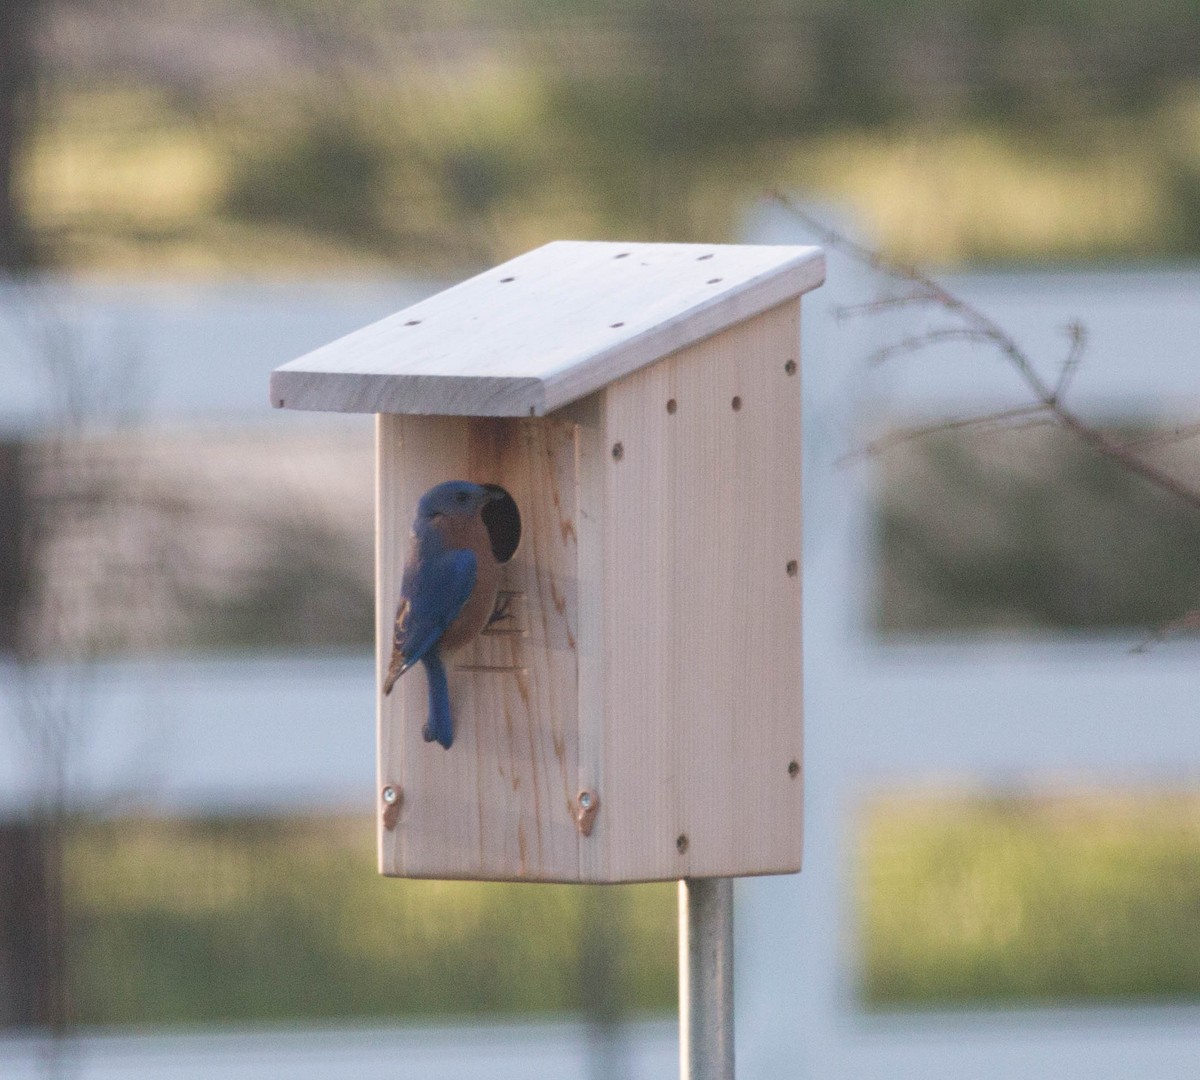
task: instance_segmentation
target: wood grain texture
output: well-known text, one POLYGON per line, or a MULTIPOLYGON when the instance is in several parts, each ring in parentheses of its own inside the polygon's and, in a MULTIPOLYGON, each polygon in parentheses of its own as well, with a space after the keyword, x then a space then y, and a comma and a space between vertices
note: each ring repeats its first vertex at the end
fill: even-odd
POLYGON ((786 569, 800 554, 800 384, 784 365, 798 358, 798 302, 793 300, 608 387, 605 408, 606 443, 621 445, 620 459, 610 458, 606 534, 606 722, 603 788, 608 877, 617 881, 798 871, 801 859, 802 774, 790 776, 789 763, 801 761, 801 578, 786 569))
POLYGON ((312 410, 489 416, 542 416, 664 357, 817 286, 824 278, 824 257, 818 248, 752 245, 628 244, 560 241, 538 248, 278 368, 270 379, 273 406, 312 410))
POLYGON ((514 618, 454 657, 449 667, 457 740, 449 752, 420 739, 427 701, 423 669, 408 673, 379 708, 380 786, 396 785, 405 796, 393 831, 380 827, 380 866, 383 873, 422 877, 566 881, 629 881, 789 872, 799 869, 802 854, 801 481, 798 298, 683 349, 543 419, 380 416, 378 553, 380 670, 384 669, 410 523, 420 494, 452 476, 503 484, 523 513, 523 539, 501 586, 515 592, 514 618), (574 800, 583 788, 599 793, 600 809, 589 837, 581 836, 574 822, 574 800))
MULTIPOLYGON (((605 394, 601 392, 587 397, 555 415, 576 424, 578 584, 578 625, 577 656, 578 688, 578 793, 585 790, 598 793, 605 789, 605 733, 607 722, 605 613, 607 588, 604 550, 609 448, 605 443, 605 394)), ((580 842, 580 881, 609 881, 607 807, 601 797, 601 811, 592 818, 591 833, 580 842)))
POLYGON ((443 479, 462 478, 503 485, 515 499, 524 517, 520 548, 504 569, 501 589, 513 592, 512 616, 451 657, 448 669, 456 727, 454 745, 448 752, 420 737, 428 702, 423 668, 408 672, 379 707, 379 787, 394 784, 403 790, 403 805, 394 831, 380 829, 380 868, 383 873, 419 877, 572 881, 579 877, 579 838, 572 815, 578 775, 577 724, 576 446, 574 425, 552 420, 498 421, 441 417, 382 416, 379 421, 378 594, 379 671, 383 672, 411 522, 420 494, 443 479))

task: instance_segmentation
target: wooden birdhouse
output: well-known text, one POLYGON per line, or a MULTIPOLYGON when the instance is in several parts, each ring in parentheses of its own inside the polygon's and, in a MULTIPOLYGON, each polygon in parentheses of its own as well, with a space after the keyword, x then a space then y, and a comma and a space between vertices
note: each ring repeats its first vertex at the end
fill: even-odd
POLYGON ((495 623, 446 662, 456 729, 451 749, 425 742, 426 673, 414 668, 379 703, 379 869, 397 876, 567 882, 609 882, 793 872, 800 868, 802 811, 800 297, 824 280, 823 255, 808 247, 555 242, 528 253, 280 367, 271 379, 275 407, 377 413, 377 621, 379 674, 386 670, 411 525, 421 493, 449 478, 499 485, 512 497, 492 504, 488 524, 511 616, 495 623))

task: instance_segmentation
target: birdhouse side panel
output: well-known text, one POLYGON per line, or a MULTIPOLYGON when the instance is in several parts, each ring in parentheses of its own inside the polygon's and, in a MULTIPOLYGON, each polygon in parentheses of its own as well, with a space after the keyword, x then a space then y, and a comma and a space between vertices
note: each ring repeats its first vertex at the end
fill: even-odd
POLYGON ((801 854, 801 670, 799 301, 790 302, 742 323, 611 386, 606 392, 605 423, 609 447, 606 540, 607 714, 603 771, 607 869, 612 879, 651 879, 789 872, 799 869, 801 854))
POLYGON ((417 668, 402 676, 391 696, 379 698, 380 868, 384 874, 419 877, 569 881, 578 879, 578 836, 573 817, 577 768, 577 591, 575 433, 573 425, 556 421, 381 416, 379 424, 378 553, 380 672, 386 667, 412 520, 421 494, 442 480, 461 479, 503 486, 514 499, 521 513, 521 539, 515 555, 502 568, 496 621, 472 642, 446 658, 456 736, 450 750, 423 740, 422 730, 428 706, 425 672, 417 668), (383 798, 388 787, 400 792, 400 809, 390 811, 383 798))

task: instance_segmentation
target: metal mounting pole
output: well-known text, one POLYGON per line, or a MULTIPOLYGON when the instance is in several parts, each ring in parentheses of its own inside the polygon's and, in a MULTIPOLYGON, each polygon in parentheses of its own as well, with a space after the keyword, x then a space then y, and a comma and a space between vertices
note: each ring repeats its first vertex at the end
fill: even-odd
POLYGON ((681 1080, 734 1080, 733 963, 733 880, 729 878, 681 879, 678 893, 679 927, 680 1071, 681 1080))

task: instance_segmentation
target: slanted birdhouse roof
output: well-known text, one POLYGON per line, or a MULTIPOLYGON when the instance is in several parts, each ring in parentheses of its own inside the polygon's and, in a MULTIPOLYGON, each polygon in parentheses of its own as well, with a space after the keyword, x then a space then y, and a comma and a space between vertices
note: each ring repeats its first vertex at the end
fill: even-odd
POLYGON ((535 249, 277 368, 270 379, 273 406, 324 411, 491 416, 525 416, 549 413, 665 356, 817 287, 824 279, 824 254, 816 247, 557 241, 535 249))

